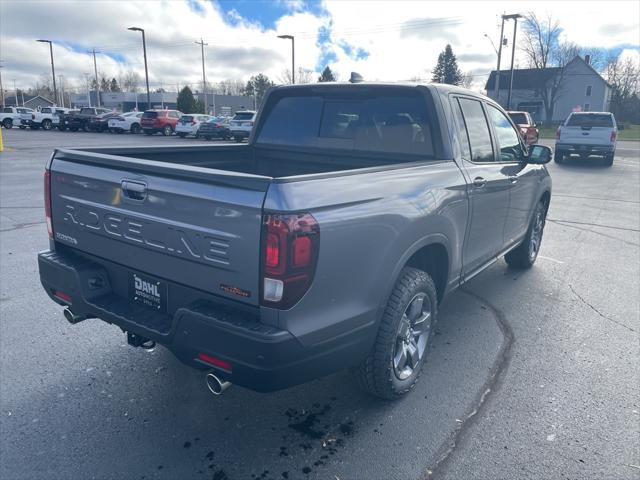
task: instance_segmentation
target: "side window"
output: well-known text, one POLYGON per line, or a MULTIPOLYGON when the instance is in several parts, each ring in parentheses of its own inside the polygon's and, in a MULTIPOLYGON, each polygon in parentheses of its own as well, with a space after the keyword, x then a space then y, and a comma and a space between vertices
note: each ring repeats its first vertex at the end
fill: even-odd
POLYGON ((518 132, 514 128, 506 116, 499 110, 491 105, 487 105, 487 109, 497 137, 497 141, 500 149, 500 161, 507 162, 516 161, 520 161, 523 153, 518 132))
POLYGON ((592 86, 590 85, 589 84, 586 88, 586 96, 591 96, 592 90, 592 86))
POLYGON ((467 160, 471 160, 471 152, 469 142, 469 140, 465 126, 465 124, 460 105, 457 99, 452 99, 452 110, 455 117, 457 136, 460 140, 460 144, 462 156, 463 159, 467 160))
POLYGON ((178 113, 174 111, 170 111, 169 113, 169 117, 172 118, 179 118, 179 117, 178 113))
POLYGON ((460 97, 459 101, 468 135, 471 152, 471 160, 475 162, 491 162, 495 160, 488 123, 484 113, 480 102, 478 101, 460 97))

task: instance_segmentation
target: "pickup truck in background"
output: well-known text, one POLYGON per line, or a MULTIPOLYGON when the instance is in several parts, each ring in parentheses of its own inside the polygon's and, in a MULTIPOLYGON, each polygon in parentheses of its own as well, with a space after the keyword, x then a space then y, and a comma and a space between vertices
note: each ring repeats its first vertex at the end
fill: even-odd
POLYGON ((544 165, 552 158, 549 147, 524 144, 515 124, 501 107, 488 98, 455 86, 359 83, 285 86, 269 90, 248 144, 76 149, 56 149, 44 172, 45 205, 50 247, 38 255, 41 283, 51 299, 61 305, 70 324, 96 317, 122 328, 132 346, 164 345, 186 364, 205 371, 208 389, 219 395, 232 383, 260 391, 275 391, 349 367, 364 390, 388 400, 411 391, 426 361, 442 298, 503 256, 512 267, 530 268, 538 256, 551 194, 551 179, 544 165))
POLYGON ((614 115, 609 112, 572 112, 564 123, 558 127, 556 134, 554 161, 560 164, 567 160, 573 155, 577 155, 584 160, 591 155, 601 156, 604 160, 606 166, 612 166, 614 161, 618 130, 614 115))
POLYGON ((32 109, 23 107, 2 107, 2 113, 0 113, 0 125, 6 129, 10 129, 14 126, 17 126, 22 129, 26 128, 26 125, 21 124, 23 119, 30 119, 32 114, 35 112, 32 109))
POLYGON ((71 109, 59 107, 44 107, 37 111, 33 112, 30 119, 22 119, 22 124, 33 130, 37 130, 41 128, 45 130, 50 130, 57 127, 60 121, 60 116, 71 111, 71 109))
POLYGON ((65 115, 60 118, 60 129, 64 130, 68 129, 74 132, 80 130, 87 132, 91 131, 91 123, 96 121, 98 117, 104 114, 113 113, 111 110, 105 108, 91 107, 83 107, 78 111, 68 113, 70 114, 65 115))
POLYGON ((508 113, 510 117, 519 129, 527 145, 537 143, 539 139, 539 131, 538 127, 532 118, 529 112, 523 111, 509 111, 508 113))

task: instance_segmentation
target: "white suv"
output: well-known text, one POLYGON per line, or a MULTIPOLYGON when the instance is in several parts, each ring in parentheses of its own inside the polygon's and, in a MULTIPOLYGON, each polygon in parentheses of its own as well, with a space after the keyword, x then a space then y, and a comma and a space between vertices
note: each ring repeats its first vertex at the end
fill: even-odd
POLYGON ((181 116, 176 125, 175 131, 178 136, 182 138, 186 137, 187 135, 191 135, 196 136, 198 132, 199 128, 202 123, 210 121, 212 118, 211 116, 202 114, 187 114, 181 116))
POLYGON ((236 112, 234 117, 231 120, 229 126, 231 134, 237 142, 241 142, 243 139, 248 138, 253 128, 256 115, 256 111, 242 111, 236 112))
POLYGON ((617 137, 617 126, 614 115, 609 112, 573 112, 561 126, 557 127, 554 160, 558 164, 570 158, 571 154, 578 155, 584 159, 591 155, 603 156, 606 166, 611 166, 614 160, 617 137))
POLYGON ((26 119, 23 115, 20 123, 24 126, 28 126, 35 131, 41 128, 48 130, 58 126, 59 122, 59 115, 61 114, 68 113, 71 109, 59 107, 43 107, 38 111, 33 112, 30 119, 26 119))
POLYGON ((22 129, 26 128, 26 125, 22 125, 21 120, 26 119, 30 120, 34 112, 32 109, 23 107, 4 107, 0 116, 0 123, 4 128, 11 129, 14 125, 18 126, 22 129))

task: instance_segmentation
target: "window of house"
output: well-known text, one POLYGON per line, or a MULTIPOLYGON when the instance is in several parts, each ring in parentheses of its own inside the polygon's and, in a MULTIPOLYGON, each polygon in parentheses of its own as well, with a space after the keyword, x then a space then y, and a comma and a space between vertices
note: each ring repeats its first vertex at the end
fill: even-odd
POLYGON ((592 86, 590 85, 589 84, 586 88, 586 95, 587 97, 591 96, 592 90, 592 86))
POLYGON ((469 140, 471 151, 471 159, 475 162, 490 162, 495 160, 488 124, 480 102, 478 101, 460 97, 459 101, 462 111, 469 140))
POLYGON ((590 111, 590 105, 589 103, 585 103, 583 107, 583 111, 588 112, 590 111))

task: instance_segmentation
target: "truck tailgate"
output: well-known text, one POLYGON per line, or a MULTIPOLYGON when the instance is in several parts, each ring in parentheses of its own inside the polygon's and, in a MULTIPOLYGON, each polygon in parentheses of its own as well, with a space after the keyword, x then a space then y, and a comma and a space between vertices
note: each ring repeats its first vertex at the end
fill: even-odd
POLYGON ((613 128, 609 127, 590 127, 568 126, 562 126, 561 129, 560 141, 563 143, 573 143, 583 145, 612 145, 611 136, 613 128))
POLYGON ((168 279, 172 282, 253 305, 259 302, 259 259, 262 203, 269 184, 267 177, 247 178, 245 187, 241 177, 233 173, 194 167, 73 151, 57 151, 51 165, 51 192, 53 228, 56 242, 100 258, 120 264, 130 270, 131 274, 149 281, 168 279), (224 181, 229 176, 234 181, 224 181))

